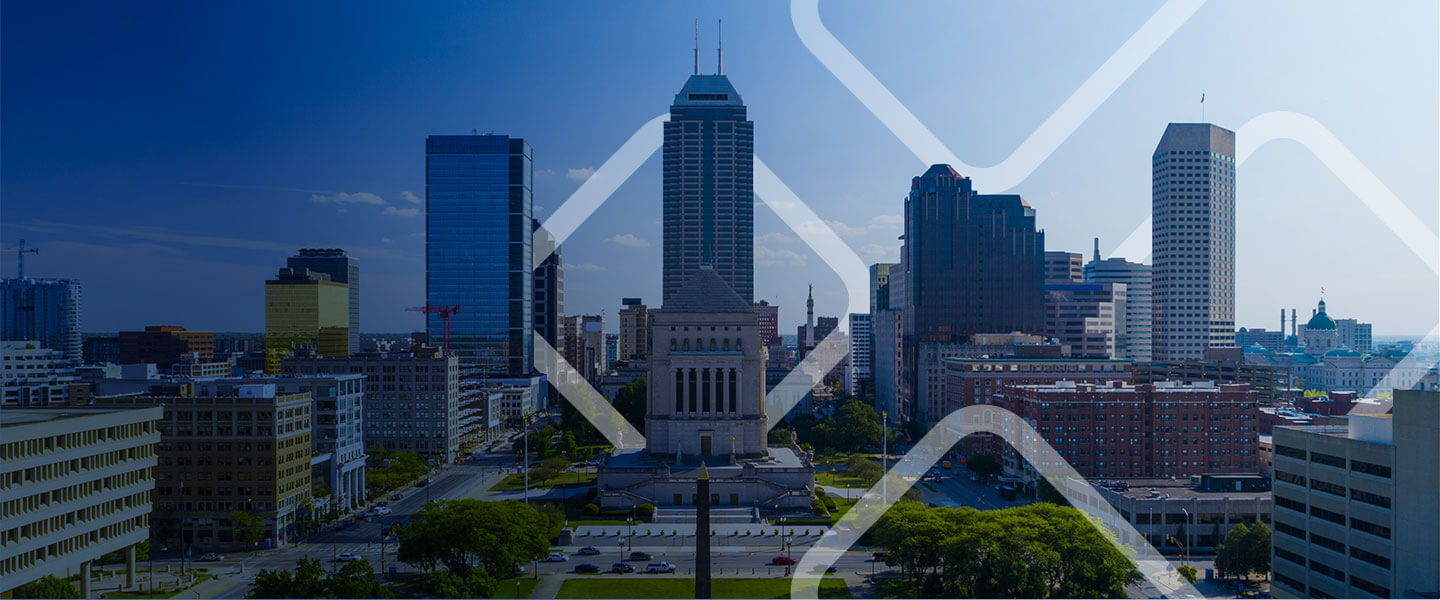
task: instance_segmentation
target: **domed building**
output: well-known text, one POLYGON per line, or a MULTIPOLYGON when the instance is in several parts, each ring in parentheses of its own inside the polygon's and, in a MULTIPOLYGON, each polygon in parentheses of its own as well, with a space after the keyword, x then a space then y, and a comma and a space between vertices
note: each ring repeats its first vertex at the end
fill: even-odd
POLYGON ((1326 314, 1326 306, 1324 301, 1320 300, 1316 311, 1312 317, 1305 326, 1304 337, 1304 352, 1310 356, 1321 357, 1338 347, 1338 330, 1335 321, 1326 314))

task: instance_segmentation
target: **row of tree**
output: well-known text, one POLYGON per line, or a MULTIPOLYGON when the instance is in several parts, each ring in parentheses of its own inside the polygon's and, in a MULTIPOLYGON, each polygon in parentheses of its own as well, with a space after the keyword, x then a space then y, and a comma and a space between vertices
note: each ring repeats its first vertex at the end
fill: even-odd
MULTIPOLYGON (((795 437, 795 441, 803 447, 808 447, 820 453, 849 453, 866 451, 875 452, 881 450, 882 416, 869 404, 856 398, 841 400, 833 416, 822 419, 807 413, 792 413, 787 422, 795 437)), ((888 434, 891 447, 895 444, 894 434, 888 434)))
POLYGON ((1216 548, 1215 568, 1224 573, 1248 578, 1255 573, 1266 577, 1271 571, 1271 530, 1262 522, 1258 522, 1253 525, 1238 524, 1227 533, 1224 539, 1216 548))
POLYGON ((1069 598, 1125 598, 1124 585, 1141 580, 1141 575, 1107 532, 1076 509, 1045 503, 1001 510, 979 511, 972 508, 928 507, 915 502, 903 502, 890 509, 871 531, 872 539, 886 550, 886 565, 899 566, 912 587, 916 598, 990 597, 1069 598))
POLYGON ((392 598, 396 595, 383 585, 375 575, 372 565, 365 558, 348 562, 334 574, 328 575, 318 559, 303 557, 296 561, 296 567, 293 571, 281 569, 275 570, 263 569, 257 572, 253 586, 246 598, 304 599, 309 598, 392 598))

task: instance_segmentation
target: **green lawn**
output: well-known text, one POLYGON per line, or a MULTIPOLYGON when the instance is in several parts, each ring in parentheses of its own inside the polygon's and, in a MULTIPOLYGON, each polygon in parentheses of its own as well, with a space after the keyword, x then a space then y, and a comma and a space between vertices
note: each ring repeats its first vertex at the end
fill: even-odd
POLYGON ((509 598, 530 598, 531 595, 538 582, 534 577, 521 577, 517 578, 499 580, 494 597, 498 599, 509 598), (520 584, 517 591, 517 583, 520 584))
MULTIPOLYGON (((694 598, 694 578, 586 578, 566 580, 556 596, 560 598, 593 598, 597 599, 620 598, 694 598)), ((789 598, 791 579, 777 578, 714 579, 712 587, 712 596, 718 598, 756 599, 789 598)), ((827 577, 821 582, 819 598, 852 598, 843 580, 827 577)))
POLYGON ((817 473, 815 478, 817 484, 836 487, 864 488, 868 489, 874 482, 868 482, 857 477, 851 476, 843 472, 834 472, 827 471, 817 473))
MULTIPOLYGON (((593 471, 589 473, 583 472, 569 471, 543 484, 544 488, 565 488, 586 487, 595 484, 596 475, 593 471)), ((511 474, 491 488, 491 491, 522 491, 525 487, 524 473, 511 474)), ((532 477, 529 483, 531 489, 542 487, 541 483, 532 477)))
MULTIPOLYGON (((120 600, 125 599, 147 599, 151 598, 160 599, 165 599, 172 598, 183 590, 163 589, 157 589, 154 593, 114 592, 103 594, 104 598, 120 600)), ((190 587, 192 587, 212 577, 212 575, 205 573, 199 573, 190 587)), ((143 576, 137 576, 137 581, 144 587, 148 584, 143 576)))

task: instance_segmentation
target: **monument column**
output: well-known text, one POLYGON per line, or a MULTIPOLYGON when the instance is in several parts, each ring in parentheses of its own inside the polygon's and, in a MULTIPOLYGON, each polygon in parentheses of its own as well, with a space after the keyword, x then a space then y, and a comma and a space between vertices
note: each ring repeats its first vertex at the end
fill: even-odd
POLYGON ((711 599, 711 591, 710 512, 710 483, 706 467, 702 461, 697 477, 696 520, 696 555, 695 599, 711 599))

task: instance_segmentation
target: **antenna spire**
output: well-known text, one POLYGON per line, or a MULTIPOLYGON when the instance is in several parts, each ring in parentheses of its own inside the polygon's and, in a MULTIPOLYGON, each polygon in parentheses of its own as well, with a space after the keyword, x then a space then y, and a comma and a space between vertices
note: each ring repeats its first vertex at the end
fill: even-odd
POLYGON ((723 19, 717 19, 717 75, 723 74, 723 19))
POLYGON ((695 21, 695 34, 694 57, 694 74, 698 76, 699 72, 698 40, 698 18, 695 21))

